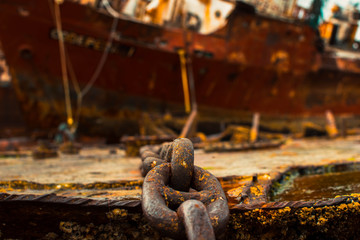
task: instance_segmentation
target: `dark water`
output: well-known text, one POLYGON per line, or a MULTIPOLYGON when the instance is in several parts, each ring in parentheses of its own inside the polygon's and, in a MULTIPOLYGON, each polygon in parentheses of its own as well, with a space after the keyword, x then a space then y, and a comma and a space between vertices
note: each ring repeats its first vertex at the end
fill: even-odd
POLYGON ((346 172, 303 176, 295 178, 294 182, 287 187, 281 194, 276 195, 273 199, 275 201, 288 201, 311 200, 324 200, 332 198, 339 195, 347 195, 353 193, 360 193, 360 172, 346 172))

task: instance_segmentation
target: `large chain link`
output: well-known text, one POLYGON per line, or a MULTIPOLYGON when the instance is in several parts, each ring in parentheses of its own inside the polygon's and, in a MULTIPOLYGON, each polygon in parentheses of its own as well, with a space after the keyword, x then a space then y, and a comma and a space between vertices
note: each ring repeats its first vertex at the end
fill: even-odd
POLYGON ((170 237, 178 239, 184 239, 185 235, 188 239, 215 239, 224 233, 229 217, 229 210, 227 200, 224 192, 217 178, 207 171, 197 166, 194 166, 194 150, 192 142, 188 139, 183 138, 174 140, 172 143, 166 143, 159 147, 145 146, 140 151, 142 162, 141 171, 145 177, 143 185, 142 204, 143 213, 148 220, 151 226, 170 237))

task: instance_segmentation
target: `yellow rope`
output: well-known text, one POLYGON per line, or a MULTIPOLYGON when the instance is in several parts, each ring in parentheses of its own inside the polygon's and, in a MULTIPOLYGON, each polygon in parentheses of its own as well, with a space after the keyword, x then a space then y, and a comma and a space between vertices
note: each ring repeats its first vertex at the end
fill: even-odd
POLYGON ((71 128, 72 133, 76 131, 79 123, 79 119, 81 114, 82 103, 82 99, 87 93, 91 88, 94 83, 99 76, 104 65, 111 48, 114 34, 118 23, 119 14, 114 11, 107 0, 101 0, 105 7, 114 18, 111 28, 111 32, 103 54, 96 69, 91 78, 84 88, 85 89, 81 90, 77 80, 75 72, 72 65, 64 43, 64 39, 62 31, 60 9, 58 5, 62 4, 65 0, 49 0, 49 5, 50 3, 54 11, 51 12, 54 18, 57 30, 59 41, 60 57, 63 77, 63 81, 65 97, 65 101, 67 117, 67 121, 71 128), (75 91, 77 95, 77 110, 73 116, 71 101, 69 86, 69 76, 72 83, 75 91), (51 4, 54 2, 56 4, 51 4))
POLYGON ((185 52, 183 49, 179 49, 178 52, 180 58, 181 68, 181 72, 183 87, 184 96, 185 108, 186 113, 188 113, 191 111, 190 98, 189 90, 187 73, 186 64, 185 52))
POLYGON ((70 95, 69 82, 67 70, 66 59, 65 48, 64 43, 64 39, 62 31, 61 19, 59 3, 60 4, 64 1, 62 0, 55 0, 55 6, 54 6, 56 22, 57 32, 59 40, 59 45, 60 55, 61 65, 63 80, 65 99, 65 104, 67 116, 67 122, 69 126, 72 126, 73 122, 72 110, 71 103, 70 95))

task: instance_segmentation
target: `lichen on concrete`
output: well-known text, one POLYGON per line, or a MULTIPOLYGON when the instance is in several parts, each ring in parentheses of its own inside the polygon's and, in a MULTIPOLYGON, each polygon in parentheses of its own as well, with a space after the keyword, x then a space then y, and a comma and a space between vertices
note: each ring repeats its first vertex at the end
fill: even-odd
POLYGON ((230 239, 358 239, 360 236, 360 230, 357 225, 360 218, 360 204, 356 198, 346 203, 332 206, 293 208, 287 207, 279 209, 256 209, 249 211, 232 213, 229 224, 229 235, 230 239))

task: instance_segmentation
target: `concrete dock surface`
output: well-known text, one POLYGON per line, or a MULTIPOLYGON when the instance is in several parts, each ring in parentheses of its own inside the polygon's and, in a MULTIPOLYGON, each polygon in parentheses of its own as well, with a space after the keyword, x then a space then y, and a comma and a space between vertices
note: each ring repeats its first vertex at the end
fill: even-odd
MULTIPOLYGON (((346 161, 360 161, 360 136, 353 136, 353 137, 334 139, 311 139, 289 140, 280 148, 270 149, 219 153, 215 152, 211 153, 206 153, 201 149, 195 150, 195 164, 209 171, 217 177, 234 176, 248 176, 279 171, 290 166, 323 165, 331 163, 346 161)), ((31 155, 7 156, 0 157, 1 172, 0 177, 0 181, 23 180, 42 184, 57 183, 77 183, 86 184, 96 182, 102 182, 132 180, 142 180, 139 168, 141 161, 140 157, 126 157, 124 151, 119 149, 114 152, 114 146, 110 147, 84 147, 78 155, 70 155, 60 154, 59 157, 40 160, 33 159, 31 155)))

